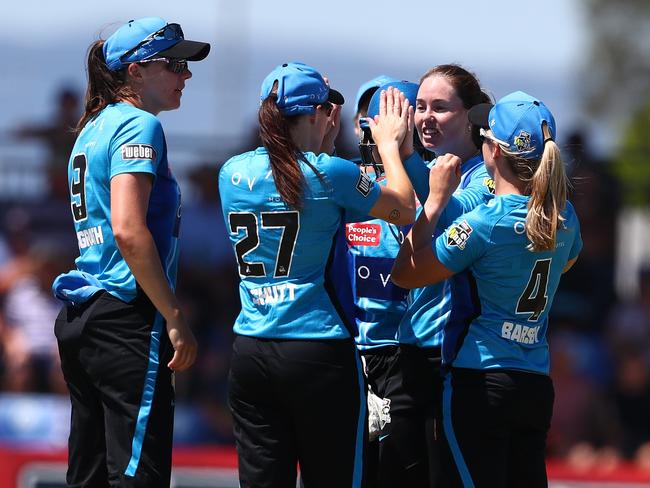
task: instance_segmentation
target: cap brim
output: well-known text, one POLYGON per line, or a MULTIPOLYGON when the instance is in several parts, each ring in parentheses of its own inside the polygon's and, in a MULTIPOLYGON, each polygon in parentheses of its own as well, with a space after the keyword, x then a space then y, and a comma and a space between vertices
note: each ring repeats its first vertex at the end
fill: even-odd
POLYGON ((156 56, 172 58, 173 59, 184 59, 190 61, 199 61, 206 58, 210 51, 210 44, 208 43, 186 40, 182 40, 166 50, 156 53, 156 56))
POLYGON ((468 118, 471 123, 477 126, 487 129, 489 128, 489 114, 494 104, 487 103, 483 103, 474 106, 469 110, 468 114, 468 118))
POLYGON ((330 88, 329 92, 328 101, 334 104, 339 105, 343 105, 345 101, 343 95, 339 92, 331 88, 330 88))

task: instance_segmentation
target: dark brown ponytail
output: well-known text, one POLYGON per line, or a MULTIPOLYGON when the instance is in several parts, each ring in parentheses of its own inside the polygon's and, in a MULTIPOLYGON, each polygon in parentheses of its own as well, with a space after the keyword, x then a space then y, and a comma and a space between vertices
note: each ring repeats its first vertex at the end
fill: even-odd
POLYGON ((89 47, 87 58, 87 70, 88 84, 85 99, 85 105, 84 112, 77 125, 76 130, 77 132, 81 131, 86 124, 108 105, 126 98, 132 98, 136 96, 133 90, 126 84, 126 70, 110 71, 106 64, 103 51, 104 40, 97 40, 89 47))
POLYGON ((304 176, 298 161, 304 159, 302 152, 294 143, 289 129, 291 118, 287 118, 282 115, 276 104, 277 94, 271 93, 261 104, 259 111, 260 137, 263 145, 268 152, 273 177, 277 188, 283 201, 292 208, 301 209, 304 186, 304 176))

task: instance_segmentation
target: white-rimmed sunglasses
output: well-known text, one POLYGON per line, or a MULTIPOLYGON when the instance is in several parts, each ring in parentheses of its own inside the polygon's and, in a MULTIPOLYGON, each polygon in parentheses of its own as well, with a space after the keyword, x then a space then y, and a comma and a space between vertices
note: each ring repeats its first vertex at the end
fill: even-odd
POLYGON ((488 139, 506 148, 510 148, 510 144, 504 141, 497 138, 493 135, 492 131, 488 129, 480 128, 479 131, 479 136, 484 139, 488 139))

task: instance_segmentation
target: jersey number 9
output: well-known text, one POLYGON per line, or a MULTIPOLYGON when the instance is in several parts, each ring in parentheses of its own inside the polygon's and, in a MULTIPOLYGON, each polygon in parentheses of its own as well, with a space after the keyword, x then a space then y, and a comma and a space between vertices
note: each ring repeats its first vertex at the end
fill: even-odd
POLYGON ((73 176, 70 189, 73 199, 71 202, 71 208, 73 216, 75 222, 84 221, 87 217, 87 211, 85 193, 85 178, 87 166, 87 159, 84 153, 75 155, 72 164, 73 176))

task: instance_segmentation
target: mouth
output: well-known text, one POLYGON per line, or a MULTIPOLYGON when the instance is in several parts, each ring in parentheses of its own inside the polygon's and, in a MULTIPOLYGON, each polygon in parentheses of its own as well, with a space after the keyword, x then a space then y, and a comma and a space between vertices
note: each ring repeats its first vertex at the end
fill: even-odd
POLYGON ((436 129, 431 127, 423 127, 422 131, 422 135, 425 137, 430 138, 437 136, 440 132, 436 129))

